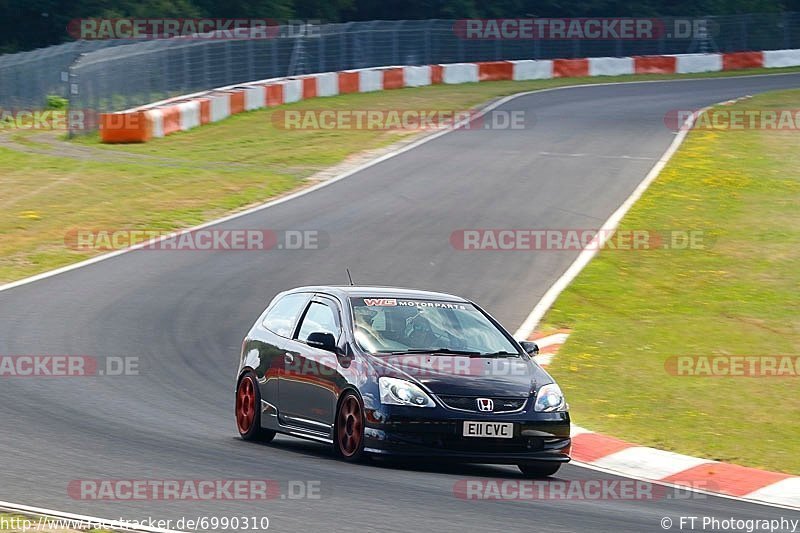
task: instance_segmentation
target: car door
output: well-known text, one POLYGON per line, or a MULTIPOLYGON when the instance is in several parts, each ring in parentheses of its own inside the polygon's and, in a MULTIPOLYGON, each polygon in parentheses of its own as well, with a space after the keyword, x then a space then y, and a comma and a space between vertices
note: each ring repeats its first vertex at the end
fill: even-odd
POLYGON ((293 337, 299 320, 313 294, 309 293, 290 293, 280 298, 271 305, 257 325, 251 344, 258 352, 258 363, 255 369, 258 378, 262 401, 267 403, 265 413, 275 415, 279 404, 279 378, 284 369, 284 359, 286 351, 291 349, 293 337))
POLYGON ((339 364, 337 355, 309 344, 309 336, 313 333, 331 333, 338 343, 342 333, 342 323, 339 305, 332 299, 317 294, 309 303, 302 317, 293 340, 291 349, 287 350, 284 369, 279 386, 281 421, 287 424, 328 433, 332 428, 338 396, 337 383, 341 381, 339 364))

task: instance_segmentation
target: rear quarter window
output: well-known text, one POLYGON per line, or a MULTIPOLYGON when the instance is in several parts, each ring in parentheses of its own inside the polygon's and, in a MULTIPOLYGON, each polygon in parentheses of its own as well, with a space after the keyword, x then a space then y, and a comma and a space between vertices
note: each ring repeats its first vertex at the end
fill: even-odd
POLYGON ((274 304, 267 314, 262 322, 263 327, 282 337, 291 338, 293 330, 298 318, 310 297, 310 294, 300 293, 295 293, 284 296, 274 304))

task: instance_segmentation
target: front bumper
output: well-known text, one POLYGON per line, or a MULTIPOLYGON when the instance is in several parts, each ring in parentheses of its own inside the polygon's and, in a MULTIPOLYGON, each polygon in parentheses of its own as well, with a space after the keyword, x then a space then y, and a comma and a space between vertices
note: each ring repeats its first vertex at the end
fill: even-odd
POLYGON ((539 462, 568 462, 571 445, 570 434, 570 420, 568 412, 542 413, 527 411, 506 414, 498 413, 489 414, 457 411, 438 407, 429 409, 397 406, 382 406, 378 409, 366 411, 365 451, 376 455, 427 458, 465 462, 475 462, 493 464, 515 464, 539 462), (514 424, 513 438, 462 437, 464 421, 509 422, 514 424))

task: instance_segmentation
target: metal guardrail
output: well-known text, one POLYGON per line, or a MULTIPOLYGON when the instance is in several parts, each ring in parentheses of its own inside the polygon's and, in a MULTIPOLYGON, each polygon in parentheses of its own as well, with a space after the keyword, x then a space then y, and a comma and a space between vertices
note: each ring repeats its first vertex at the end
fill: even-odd
POLYGON ((177 95, 259 79, 387 65, 406 65, 499 60, 648 55, 800 48, 800 13, 771 13, 699 18, 660 18, 667 28, 677 20, 703 20, 709 29, 707 33, 686 38, 622 39, 540 39, 518 40, 465 39, 454 30, 454 20, 383 21, 317 25, 312 35, 274 37, 266 39, 238 39, 180 38, 139 41, 79 41, 29 52, 0 56, 0 107, 42 107, 48 94, 68 97, 72 109, 90 109, 101 112, 122 110, 177 95))
POLYGON ((0 108, 40 108, 44 106, 48 95, 52 95, 69 98, 69 69, 82 55, 104 48, 130 43, 131 41, 77 41, 21 53, 0 55, 0 108))

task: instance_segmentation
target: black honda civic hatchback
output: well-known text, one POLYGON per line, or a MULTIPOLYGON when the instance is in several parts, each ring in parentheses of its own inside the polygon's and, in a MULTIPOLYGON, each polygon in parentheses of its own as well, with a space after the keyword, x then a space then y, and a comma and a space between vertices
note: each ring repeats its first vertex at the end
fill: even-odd
POLYGON ((237 378, 235 414, 239 434, 246 440, 272 440, 277 432, 330 444, 339 456, 351 462, 368 455, 445 459, 463 462, 518 465, 523 473, 532 476, 552 475, 570 458, 570 420, 567 403, 555 380, 533 360, 539 349, 530 341, 517 342, 496 320, 474 303, 450 294, 386 287, 320 286, 296 288, 277 295, 251 328, 243 342, 237 378))

